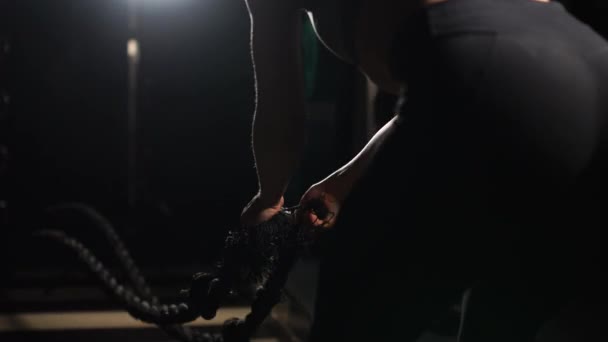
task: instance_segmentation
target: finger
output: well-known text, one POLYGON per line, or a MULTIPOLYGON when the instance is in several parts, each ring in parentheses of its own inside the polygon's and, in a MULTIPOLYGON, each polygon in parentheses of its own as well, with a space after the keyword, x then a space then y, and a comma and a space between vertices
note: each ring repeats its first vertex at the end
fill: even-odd
POLYGON ((312 227, 316 227, 320 224, 317 216, 313 211, 309 210, 303 210, 299 212, 298 216, 299 216, 298 221, 301 225, 312 227))
POLYGON ((315 227, 327 229, 333 227, 334 220, 332 219, 320 219, 315 223, 315 227))
POLYGON ((307 202, 307 210, 308 210, 313 213, 320 219, 325 219, 328 214, 329 211, 327 205, 324 200, 323 198, 314 198, 307 202))
POLYGON ((316 222, 318 221, 318 217, 317 216, 313 211, 307 210, 306 213, 305 218, 306 222, 304 222, 308 225, 315 226, 316 222))

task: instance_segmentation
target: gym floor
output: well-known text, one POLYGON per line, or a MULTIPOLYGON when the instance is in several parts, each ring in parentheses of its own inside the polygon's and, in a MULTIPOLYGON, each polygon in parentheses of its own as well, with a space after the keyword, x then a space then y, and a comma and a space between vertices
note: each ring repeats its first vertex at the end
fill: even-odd
MULTIPOLYGON (((0 315, 0 341, 18 342, 27 341, 60 341, 64 342, 77 341, 112 341, 116 342, 127 341, 175 341, 158 328, 134 319, 125 311, 117 307, 102 305, 91 305, 92 308, 86 309, 82 298, 98 295, 102 292, 94 288, 71 288, 45 294, 56 302, 63 300, 62 305, 52 305, 51 301, 31 300, 22 304, 20 310, 13 310, 17 307, 19 297, 27 296, 33 298, 34 291, 9 291, 5 290, 2 294, 2 311, 0 315), (6 299, 12 294, 12 299, 6 299), (75 304, 80 299, 80 305, 75 304)), ((231 305, 219 310, 215 319, 207 321, 199 319, 187 325, 198 328, 211 334, 219 334, 223 321, 233 317, 243 317, 250 311, 246 305, 231 305)), ((286 336, 286 330, 271 316, 257 334, 253 341, 260 342, 272 342, 293 341, 286 336)))
MULTIPOLYGON (((48 271, 44 274, 36 273, 22 273, 0 285, 0 341, 17 342, 43 341, 50 342, 59 341, 63 342, 80 341, 104 342, 109 341, 117 342, 128 341, 164 342, 175 341, 157 327, 135 320, 85 275, 63 271, 58 273, 48 271)), ((257 342, 296 342, 305 341, 312 318, 314 307, 316 276, 316 261, 308 260, 299 263, 292 272, 287 286, 285 300, 275 307, 271 315, 262 326, 252 341, 257 342)), ((249 311, 247 299, 235 299, 220 310, 215 319, 208 321, 199 319, 189 324, 212 334, 219 333, 224 320, 234 317, 244 317, 249 311)), ((182 276, 166 271, 147 272, 150 276, 150 282, 157 285, 153 289, 164 301, 171 302, 175 300, 174 296, 183 285, 182 280, 188 278, 189 271, 184 270, 182 276)), ((427 335, 419 342, 452 342, 453 338, 444 338, 433 335, 427 335)))

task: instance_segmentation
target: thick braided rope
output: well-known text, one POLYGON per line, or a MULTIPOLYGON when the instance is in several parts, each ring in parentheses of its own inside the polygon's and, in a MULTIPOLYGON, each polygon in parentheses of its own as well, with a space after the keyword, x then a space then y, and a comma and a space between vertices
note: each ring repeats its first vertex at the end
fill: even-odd
POLYGON ((120 265, 129 279, 129 283, 137 294, 148 301, 152 304, 158 304, 159 301, 157 297, 153 295, 150 287, 147 283, 142 273, 138 268, 125 245, 109 221, 97 211, 87 205, 79 203, 67 203, 54 206, 48 208, 46 212, 53 213, 58 213, 62 211, 74 211, 82 214, 86 217, 93 223, 93 227, 103 233, 120 265))
MULTIPOLYGON (((153 305, 161 305, 158 297, 153 294, 144 276, 135 263, 124 243, 115 230, 112 224, 102 215, 90 206, 80 203, 66 203, 47 208, 47 212, 52 213, 58 213, 62 211, 75 211, 84 215, 93 223, 93 227, 103 233, 120 265, 127 276, 129 280, 128 285, 132 286, 136 294, 142 299, 142 303, 147 302, 153 305)), ((199 342, 209 341, 209 338, 195 328, 187 327, 178 324, 172 325, 166 325, 155 322, 158 326, 170 336, 176 338, 181 341, 192 342, 199 342)), ((212 338, 213 341, 219 338, 212 338)))
POLYGON ((135 292, 119 284, 116 280, 97 258, 81 243, 60 231, 42 231, 38 235, 53 239, 69 247, 77 253, 79 257, 101 281, 103 285, 125 304, 131 315, 145 322, 157 324, 170 335, 182 341, 193 342, 220 341, 219 337, 186 328, 175 324, 192 321, 199 315, 207 319, 214 317, 221 303, 238 282, 253 280, 264 284, 257 293, 251 311, 244 320, 235 319, 227 321, 224 326, 224 341, 248 341, 281 298, 282 291, 290 271, 299 256, 301 251, 311 241, 308 232, 294 223, 293 214, 290 210, 285 209, 269 221, 254 227, 243 227, 229 233, 220 265, 216 276, 202 273, 196 275, 189 291, 189 302, 169 305, 156 304, 149 299, 153 297, 143 277, 135 265, 122 242, 110 224, 93 210, 92 218, 101 219, 98 224, 112 245, 115 252, 120 254, 119 258, 124 267, 129 271, 135 270, 136 275, 129 278, 135 279, 138 290, 135 292))
POLYGON ((60 231, 45 230, 37 233, 38 236, 52 239, 65 245, 77 253, 79 260, 85 263, 88 267, 101 281, 105 288, 109 291, 125 305, 129 313, 134 317, 148 323, 156 324, 170 336, 185 342, 220 342, 224 339, 219 335, 213 335, 199 330, 181 326, 178 324, 192 321, 196 319, 198 315, 187 307, 189 306, 184 303, 167 305, 151 304, 147 301, 143 300, 130 289, 118 283, 116 279, 105 267, 82 243, 60 231))
POLYGON ((193 303, 200 303, 197 309, 203 318, 210 319, 214 317, 223 300, 240 284, 264 283, 274 271, 276 262, 280 257, 280 251, 287 248, 296 249, 300 242, 290 237, 294 231, 293 218, 291 212, 284 210, 268 221, 254 227, 241 227, 236 230, 229 231, 222 255, 222 259, 218 266, 217 275, 209 284, 209 288, 200 286, 206 286, 206 282, 194 282, 190 292, 193 303))
POLYGON ((261 239, 257 237, 258 241, 262 241, 271 248, 272 252, 266 251, 260 255, 271 256, 262 272, 267 275, 262 287, 258 290, 250 313, 243 319, 234 318, 225 322, 223 332, 225 341, 246 341, 254 334, 271 312, 275 305, 279 303, 283 296, 283 290, 287 281, 289 273, 301 254, 302 250, 306 248, 311 238, 309 231, 294 222, 292 211, 285 210, 271 220, 261 226, 247 228, 246 234, 267 234, 271 232, 270 236, 261 239))
POLYGON ((133 290, 118 283, 118 281, 96 256, 78 240, 70 237, 61 231, 51 230, 42 230, 35 235, 52 239, 68 247, 76 253, 80 261, 84 262, 101 282, 103 286, 125 305, 127 309, 136 318, 148 323, 159 324, 171 324, 191 322, 197 318, 198 314, 185 303, 181 303, 166 305, 152 304, 138 296, 133 290))
POLYGON ((252 305, 251 312, 246 316, 244 320, 236 318, 227 321, 224 325, 223 333, 225 341, 248 341, 248 338, 254 334, 271 312, 275 305, 281 301, 283 296, 283 289, 287 280, 289 273, 297 259, 295 254, 288 255, 284 254, 278 264, 274 272, 267 280, 261 289, 256 292, 256 297, 252 305))

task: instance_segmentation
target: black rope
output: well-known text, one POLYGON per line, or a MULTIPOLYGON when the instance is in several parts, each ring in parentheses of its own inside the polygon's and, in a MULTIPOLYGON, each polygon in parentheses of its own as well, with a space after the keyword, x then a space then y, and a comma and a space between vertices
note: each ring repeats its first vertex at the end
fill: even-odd
POLYGON ((52 239, 68 247, 77 253, 79 260, 85 263, 107 289, 126 306, 127 310, 136 318, 148 323, 161 324, 171 324, 191 322, 197 318, 198 314, 185 303, 167 304, 154 304, 149 302, 138 295, 130 288, 119 283, 116 278, 91 251, 80 242, 61 231, 53 230, 41 230, 36 233, 36 236, 52 239))
POLYGON ((244 320, 234 318, 224 323, 223 333, 225 341, 244 341, 258 329, 277 303, 283 299, 283 289, 288 278, 289 272, 297 260, 296 254, 290 255, 283 255, 275 271, 268 279, 262 288, 257 291, 255 299, 253 303, 251 312, 246 316, 244 320))
POLYGON ((133 286, 134 291, 140 296, 145 299, 156 305, 159 301, 157 297, 153 295, 150 287, 146 281, 142 273, 135 263, 128 250, 110 222, 102 215, 97 211, 89 206, 81 203, 67 203, 48 207, 47 212, 52 214, 59 213, 63 211, 75 211, 82 214, 86 217, 93 223, 93 227, 103 233, 106 239, 110 245, 118 261, 124 272, 129 279, 129 284, 133 286))
MULTIPOLYGON (((80 242, 61 231, 53 230, 40 231, 37 235, 55 240, 72 249, 113 295, 121 301, 132 316, 145 322, 156 324, 171 336, 185 342, 203 342, 218 341, 235 342, 247 341, 254 334, 275 305, 280 302, 288 275, 294 264, 302 253, 315 238, 313 230, 304 228, 296 222, 296 210, 303 209, 296 207, 283 209, 270 220, 259 225, 230 231, 225 243, 222 259, 214 273, 199 273, 194 275, 190 288, 184 291, 187 298, 186 302, 162 305, 153 294, 145 279, 133 261, 124 244, 110 223, 102 216, 90 207, 80 204, 69 204, 51 208, 50 211, 74 209, 83 213, 92 220, 97 228, 103 232, 126 272, 133 289, 120 284, 101 262, 80 242), (179 325, 194 320, 199 316, 211 320, 227 296, 241 284, 252 282, 261 285, 252 304, 251 312, 243 319, 234 318, 225 322, 221 337, 179 325)), ((323 208, 311 208, 306 209, 321 213, 323 208)))
MULTIPOLYGON (((93 223, 93 227, 102 232, 110 245, 123 270, 129 279, 128 283, 142 300, 152 305, 160 305, 159 298, 153 294, 151 288, 140 270, 134 261, 124 243, 115 230, 112 224, 106 218, 93 208, 83 203, 66 203, 53 206, 47 208, 47 212, 52 214, 64 211, 75 211, 84 215, 93 223)), ((202 342, 211 341, 205 336, 204 336, 194 328, 183 326, 178 324, 168 325, 156 323, 158 327, 170 336, 186 342, 202 342)), ((137 312, 133 317, 137 318, 137 312)), ((217 340, 217 338, 212 338, 211 340, 217 340)))
MULTIPOLYGON (((263 270, 268 275, 261 288, 257 291, 255 300, 252 304, 250 313, 243 319, 234 318, 225 322, 223 332, 224 339, 227 341, 244 342, 257 331, 272 310, 283 298, 283 290, 288 279, 289 273, 300 256, 312 239, 311 231, 295 223, 295 213, 300 207, 295 207, 284 210, 268 222, 256 227, 249 227, 244 230, 246 235, 259 234, 270 234, 265 245, 273 249, 267 264, 263 270), (267 227, 272 225, 274 230, 267 227)), ((264 246, 254 246, 254 250, 261 248, 264 252, 264 246)), ((239 247, 241 251, 247 248, 239 247)), ((265 255, 263 251, 260 255, 265 255)))

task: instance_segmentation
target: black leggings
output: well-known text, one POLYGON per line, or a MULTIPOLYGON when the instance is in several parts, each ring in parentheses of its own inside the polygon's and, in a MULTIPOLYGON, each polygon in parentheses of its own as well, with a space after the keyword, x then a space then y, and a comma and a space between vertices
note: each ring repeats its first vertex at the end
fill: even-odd
POLYGON ((464 291, 471 288, 472 303, 489 304, 475 316, 475 309, 484 305, 471 306, 471 318, 463 322, 462 341, 531 341, 539 325, 582 288, 593 282, 594 274, 598 273, 599 225, 605 191, 600 178, 605 166, 605 121, 608 114, 608 43, 572 17, 557 3, 546 4, 522 0, 452 0, 432 6, 408 23, 395 42, 394 73, 408 83, 407 100, 401 111, 398 132, 386 142, 370 170, 344 204, 339 221, 329 240, 322 263, 311 341, 413 341, 450 307, 460 302, 464 291))

